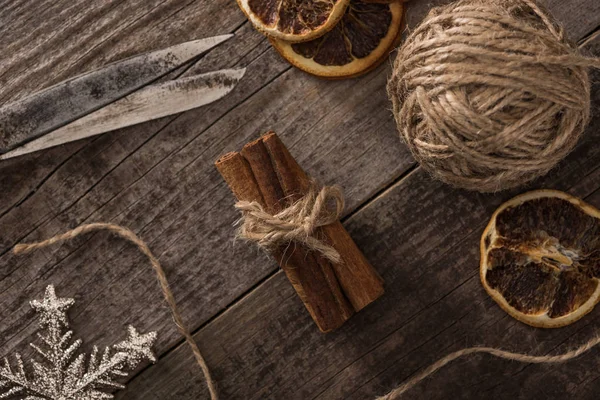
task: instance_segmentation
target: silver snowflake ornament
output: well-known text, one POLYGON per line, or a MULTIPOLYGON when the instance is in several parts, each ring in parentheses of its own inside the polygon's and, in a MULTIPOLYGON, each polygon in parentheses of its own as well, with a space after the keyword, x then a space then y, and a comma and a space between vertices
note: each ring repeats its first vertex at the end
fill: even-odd
POLYGON ((41 357, 41 361, 31 361, 32 372, 28 372, 20 354, 15 354, 16 366, 12 366, 6 357, 0 369, 0 399, 45 400, 104 400, 115 398, 109 391, 125 388, 117 379, 126 376, 143 361, 157 361, 151 349, 157 337, 156 332, 140 334, 130 325, 127 339, 113 346, 109 346, 101 352, 96 346, 89 357, 84 354, 77 354, 82 343, 80 339, 72 340, 73 332, 68 329, 67 311, 74 303, 74 299, 58 298, 51 284, 46 290, 44 299, 40 301, 32 301, 31 305, 40 315, 40 325, 45 333, 37 333, 43 345, 30 344, 41 357))

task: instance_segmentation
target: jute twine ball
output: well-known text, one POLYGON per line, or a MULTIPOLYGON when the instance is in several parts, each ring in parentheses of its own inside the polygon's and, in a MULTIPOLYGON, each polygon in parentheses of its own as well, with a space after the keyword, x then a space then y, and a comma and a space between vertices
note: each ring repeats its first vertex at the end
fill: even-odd
POLYGON ((590 84, 587 68, 600 65, 598 60, 584 57, 565 38, 562 28, 532 0, 465 0, 432 10, 420 26, 411 33, 399 51, 388 86, 388 92, 399 131, 415 157, 424 168, 443 181, 461 188, 486 192, 498 191, 518 186, 547 173, 574 148, 588 121, 590 110, 590 84))

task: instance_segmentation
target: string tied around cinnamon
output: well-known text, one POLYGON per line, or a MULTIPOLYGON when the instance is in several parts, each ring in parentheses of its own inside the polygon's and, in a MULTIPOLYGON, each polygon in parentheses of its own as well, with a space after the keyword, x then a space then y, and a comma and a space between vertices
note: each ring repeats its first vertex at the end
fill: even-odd
POLYGON ((262 205, 255 201, 240 201, 235 204, 235 208, 242 211, 241 227, 238 236, 244 239, 255 242, 261 247, 267 250, 272 250, 292 243, 300 243, 310 250, 317 252, 336 265, 341 262, 341 257, 338 251, 324 241, 315 236, 318 228, 333 223, 339 219, 344 208, 344 197, 341 188, 337 186, 327 186, 319 188, 314 182, 307 193, 288 207, 275 214, 268 213, 262 205))

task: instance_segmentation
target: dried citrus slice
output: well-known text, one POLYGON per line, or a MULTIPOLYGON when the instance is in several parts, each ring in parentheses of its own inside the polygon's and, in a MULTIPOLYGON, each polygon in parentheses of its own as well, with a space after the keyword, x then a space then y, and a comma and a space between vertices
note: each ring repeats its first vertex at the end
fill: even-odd
POLYGON ((357 0, 351 0, 344 16, 334 28, 321 37, 311 41, 300 43, 292 43, 276 39, 270 39, 273 45, 285 59, 298 68, 314 75, 329 78, 343 78, 357 76, 369 71, 379 65, 399 42, 403 18, 403 6, 402 1, 395 1, 387 3, 376 3, 357 0))
POLYGON ((306 41, 319 37, 334 27, 343 15, 350 0, 237 0, 240 7, 247 17, 256 28, 270 36, 292 42, 306 41))
POLYGON ((600 211, 579 199, 562 192, 551 190, 538 190, 518 196, 500 206, 493 215, 481 238, 481 256, 480 273, 482 282, 489 295, 507 312, 515 318, 532 326, 548 328, 565 326, 579 319, 592 310, 600 298, 600 211))

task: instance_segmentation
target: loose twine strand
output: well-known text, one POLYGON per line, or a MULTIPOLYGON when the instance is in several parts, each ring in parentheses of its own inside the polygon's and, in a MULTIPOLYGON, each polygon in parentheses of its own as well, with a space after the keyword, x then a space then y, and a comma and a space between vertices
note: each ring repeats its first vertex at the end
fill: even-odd
POLYGON ((22 254, 27 253, 33 250, 43 248, 65 240, 70 240, 79 235, 99 230, 107 230, 131 242, 138 247, 141 252, 147 256, 156 274, 165 299, 171 311, 175 323, 179 331, 184 337, 191 348, 196 360, 202 371, 212 400, 218 400, 218 393, 207 364, 199 349, 197 344, 183 320, 170 287, 165 273, 159 261, 153 254, 146 243, 139 238, 135 233, 128 229, 118 225, 107 223, 93 223, 78 227, 65 233, 57 235, 41 242, 26 244, 17 244, 13 250, 15 254, 22 254))
MULTIPOLYGON (((24 254, 34 250, 50 246, 58 242, 72 239, 79 235, 99 230, 107 230, 135 244, 143 254, 147 256, 156 273, 165 299, 169 306, 176 325, 180 333, 184 336, 192 351, 204 375, 212 400, 218 400, 218 393, 207 364, 189 330, 184 323, 167 280, 166 275, 159 261, 152 253, 146 243, 130 230, 118 225, 106 223, 91 223, 39 242, 27 244, 17 244, 14 248, 14 254, 24 254)), ((578 348, 560 355, 548 356, 535 356, 507 351, 488 347, 476 347, 459 350, 442 358, 405 383, 383 396, 377 398, 376 400, 391 400, 400 398, 407 391, 449 363, 463 356, 478 353, 487 353, 500 358, 526 363, 559 363, 573 359, 589 351, 600 343, 600 336, 590 340, 578 348)), ((343 208, 343 197, 336 195, 342 193, 331 188, 323 188, 317 196, 310 194, 315 198, 314 204, 326 204, 331 195, 336 200, 338 214, 343 208)), ((321 221, 328 221, 326 217, 321 221)), ((251 212, 255 211, 254 207, 251 212)))
POLYGON ((561 363, 575 358, 590 350, 600 343, 600 337, 596 337, 586 343, 578 348, 560 355, 548 356, 535 356, 524 354, 511 352, 499 349, 487 347, 476 347, 463 349, 450 354, 442 358, 405 383, 383 396, 377 398, 376 400, 391 400, 400 398, 404 393, 452 361, 460 357, 476 353, 487 353, 500 358, 526 363, 533 363, 537 364, 546 363, 561 363))
POLYGON ((337 186, 326 186, 319 190, 313 183, 308 193, 291 205, 280 212, 273 215, 265 210, 259 202, 240 201, 235 204, 235 208, 243 212, 242 223, 238 236, 244 239, 255 242, 261 247, 267 250, 272 250, 293 242, 305 245, 308 249, 318 252, 333 263, 337 264, 341 262, 341 256, 334 248, 315 236, 316 230, 320 227, 330 224, 338 220, 344 208, 344 197, 341 189, 337 186), (335 201, 335 209, 330 209, 329 204, 335 201))

